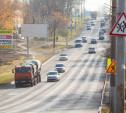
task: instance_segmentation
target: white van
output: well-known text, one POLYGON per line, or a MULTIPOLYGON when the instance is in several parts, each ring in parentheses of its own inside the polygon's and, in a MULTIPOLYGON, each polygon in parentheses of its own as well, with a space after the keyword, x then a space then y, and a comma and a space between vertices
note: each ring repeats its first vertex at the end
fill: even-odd
POLYGON ((77 38, 75 41, 75 47, 82 47, 83 46, 83 42, 81 38, 77 38))

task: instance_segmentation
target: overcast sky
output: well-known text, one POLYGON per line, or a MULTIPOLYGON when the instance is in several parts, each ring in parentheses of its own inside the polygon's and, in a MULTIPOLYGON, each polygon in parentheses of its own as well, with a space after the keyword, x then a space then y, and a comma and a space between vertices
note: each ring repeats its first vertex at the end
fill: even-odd
POLYGON ((110 0, 85 0, 85 6, 86 10, 94 11, 94 10, 98 11, 97 10, 104 5, 104 3, 109 4, 110 4, 110 0))

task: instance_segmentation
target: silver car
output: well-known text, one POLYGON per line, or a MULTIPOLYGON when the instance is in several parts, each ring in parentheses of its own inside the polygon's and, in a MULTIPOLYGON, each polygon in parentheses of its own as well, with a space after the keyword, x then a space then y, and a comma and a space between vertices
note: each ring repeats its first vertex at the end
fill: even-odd
POLYGON ((56 64, 55 67, 55 71, 59 72, 57 73, 61 73, 65 72, 65 68, 64 64, 56 64))
POLYGON ((94 47, 90 47, 88 51, 89 55, 91 53, 96 53, 95 48, 94 47))
POLYGON ((60 76, 57 71, 49 71, 49 73, 47 75, 47 82, 52 81, 59 81, 60 77, 60 76))
POLYGON ((65 53, 61 53, 59 57, 60 62, 61 61, 63 61, 66 60, 64 61, 68 60, 68 55, 65 53))

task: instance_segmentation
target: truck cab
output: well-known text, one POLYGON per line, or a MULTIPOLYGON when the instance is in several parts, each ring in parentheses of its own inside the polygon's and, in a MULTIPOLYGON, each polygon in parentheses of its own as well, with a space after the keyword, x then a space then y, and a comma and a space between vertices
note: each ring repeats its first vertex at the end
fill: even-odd
POLYGON ((41 70, 40 66, 36 63, 34 61, 34 63, 30 61, 28 61, 20 65, 15 67, 15 85, 16 87, 26 84, 30 84, 32 86, 37 84, 35 83, 37 83, 41 82, 41 78, 40 71, 41 70))

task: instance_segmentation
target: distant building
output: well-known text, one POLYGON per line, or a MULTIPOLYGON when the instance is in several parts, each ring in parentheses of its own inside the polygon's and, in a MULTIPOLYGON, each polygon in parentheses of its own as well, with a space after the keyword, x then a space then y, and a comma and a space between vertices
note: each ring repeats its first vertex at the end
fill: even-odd
POLYGON ((22 2, 29 3, 29 0, 11 0, 13 1, 17 1, 22 2))

